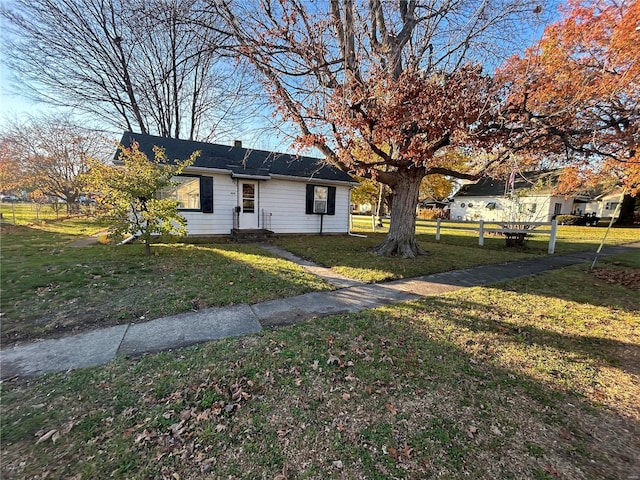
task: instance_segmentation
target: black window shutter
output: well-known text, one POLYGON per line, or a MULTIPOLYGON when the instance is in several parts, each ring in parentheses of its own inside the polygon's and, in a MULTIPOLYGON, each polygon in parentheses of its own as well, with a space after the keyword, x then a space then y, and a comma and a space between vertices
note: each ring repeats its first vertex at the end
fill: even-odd
POLYGON ((204 213, 213 213, 213 177, 200 177, 200 191, 201 211, 204 213))
POLYGON ((307 183, 306 188, 306 214, 313 214, 314 206, 314 192, 315 186, 307 183))
POLYGON ((327 214, 331 215, 335 215, 336 192, 336 187, 332 186, 328 187, 328 195, 327 214))

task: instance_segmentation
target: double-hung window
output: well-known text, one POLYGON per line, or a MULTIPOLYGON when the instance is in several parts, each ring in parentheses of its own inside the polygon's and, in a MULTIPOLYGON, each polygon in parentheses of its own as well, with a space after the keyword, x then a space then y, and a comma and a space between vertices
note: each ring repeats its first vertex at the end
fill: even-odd
POLYGON ((327 213, 328 191, 328 187, 324 186, 314 186, 314 204, 313 213, 318 213, 322 214, 327 213))
POLYGON ((306 192, 306 214, 322 214, 333 215, 335 214, 336 192, 336 187, 330 186, 308 184, 306 192))
POLYGON ((165 188, 160 191, 158 197, 162 199, 172 199, 178 202, 178 209, 185 210, 200 211, 204 213, 213 213, 213 177, 189 176, 176 176, 171 179, 174 185, 165 188))

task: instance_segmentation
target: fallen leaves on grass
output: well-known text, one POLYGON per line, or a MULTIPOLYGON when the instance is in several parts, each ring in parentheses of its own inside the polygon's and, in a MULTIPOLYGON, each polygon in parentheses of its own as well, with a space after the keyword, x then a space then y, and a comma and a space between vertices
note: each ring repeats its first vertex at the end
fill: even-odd
POLYGON ((591 275, 610 284, 616 284, 624 286, 624 287, 636 290, 640 290, 640 270, 605 268, 599 268, 590 270, 591 275))
POLYGON ((63 435, 65 435, 69 433, 77 421, 73 420, 68 422, 58 429, 51 429, 47 431, 40 431, 36 433, 38 440, 36 441, 36 445, 50 440, 54 443, 63 435))
POLYGON ((385 407, 392 415, 396 415, 397 413, 397 409, 394 405, 390 403, 386 403, 385 406, 385 407))
MULTIPOLYGON (((80 457, 97 466, 103 452, 114 453, 92 478, 115 476, 134 478, 236 478, 241 468, 247 477, 283 480, 305 476, 321 478, 499 478, 507 475, 517 478, 626 478, 635 469, 636 423, 619 405, 635 408, 632 359, 637 343, 630 315, 620 309, 614 311, 540 295, 483 288, 414 304, 397 305, 344 318, 324 319, 255 336, 146 357, 136 363, 123 360, 95 371, 87 382, 83 372, 68 374, 84 397, 98 399, 56 418, 43 414, 39 436, 29 435, 32 451, 25 454, 24 443, 9 446, 8 478, 33 478, 47 468, 45 452, 75 462, 80 457), (53 443, 55 433, 68 418, 79 418, 73 433, 53 443), (126 450, 132 454, 120 464, 116 453, 126 450), (609 395, 601 401, 595 397, 595 388, 609 395), (628 392, 628 396, 612 395, 612 387, 628 392), (569 386, 580 398, 564 396, 569 386), (47 436, 43 444, 33 448, 36 439, 47 436), (83 443, 89 433, 95 438, 83 443)), ((76 394, 62 396, 70 388, 65 384, 41 387, 37 396, 18 400, 42 411, 46 401, 77 408, 76 394)), ((583 269, 581 280, 589 288, 589 276, 583 269)))

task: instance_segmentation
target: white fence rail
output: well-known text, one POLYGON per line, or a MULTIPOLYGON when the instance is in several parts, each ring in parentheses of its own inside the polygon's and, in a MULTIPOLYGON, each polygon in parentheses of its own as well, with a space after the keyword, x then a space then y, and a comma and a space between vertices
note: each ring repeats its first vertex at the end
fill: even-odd
POLYGON ((478 231, 479 245, 484 246, 485 233, 499 233, 506 236, 513 235, 525 235, 538 234, 549 235, 549 239, 548 254, 554 254, 557 235, 557 221, 545 222, 485 222, 481 220, 477 222, 465 221, 457 221, 438 219, 434 221, 423 221, 420 223, 435 223, 436 233, 436 240, 440 240, 442 228, 453 230, 478 231), (497 225, 497 227, 487 228, 487 225, 497 225))
MULTIPOLYGON (((440 240, 443 230, 457 230, 478 232, 478 244, 483 247, 486 234, 491 233, 498 233, 506 236, 529 235, 549 235, 548 253, 553 254, 555 250, 557 234, 557 221, 546 222, 502 221, 471 221, 436 219, 431 220, 419 219, 416 224, 417 230, 435 229, 436 240, 440 240)), ((378 228, 388 228, 389 220, 385 218, 378 220, 376 216, 355 216, 351 215, 351 229, 356 222, 360 225, 371 223, 371 231, 376 232, 378 228)))

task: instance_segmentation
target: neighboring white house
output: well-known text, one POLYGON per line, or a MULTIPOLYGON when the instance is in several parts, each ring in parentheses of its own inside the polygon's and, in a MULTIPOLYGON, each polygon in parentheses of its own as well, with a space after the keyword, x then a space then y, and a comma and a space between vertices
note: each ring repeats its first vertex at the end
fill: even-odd
POLYGON ((596 197, 585 204, 585 213, 594 213, 597 217, 605 219, 610 219, 614 214, 623 197, 623 190, 621 187, 617 187, 596 197))
POLYGON ((321 159, 242 148, 239 141, 234 147, 124 132, 121 144, 128 147, 134 141, 138 143, 140 150, 153 159, 153 146, 164 148, 168 159, 185 160, 195 151, 202 152, 194 164, 186 169, 181 176, 175 178, 180 185, 164 195, 175 197, 180 203, 182 215, 187 219, 188 235, 209 235, 230 234, 234 230, 249 230, 262 229, 277 233, 348 233, 349 227, 350 189, 358 183, 348 175, 321 159))
POLYGON ((508 179, 500 180, 489 178, 484 178, 475 183, 465 185, 458 191, 450 205, 450 216, 451 220, 486 221, 514 221, 549 222, 555 215, 566 214, 575 214, 582 215, 586 213, 586 198, 581 196, 565 196, 552 193, 557 183, 559 171, 554 171, 532 172, 516 175, 512 183, 508 179))

